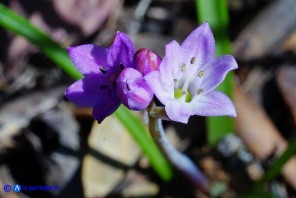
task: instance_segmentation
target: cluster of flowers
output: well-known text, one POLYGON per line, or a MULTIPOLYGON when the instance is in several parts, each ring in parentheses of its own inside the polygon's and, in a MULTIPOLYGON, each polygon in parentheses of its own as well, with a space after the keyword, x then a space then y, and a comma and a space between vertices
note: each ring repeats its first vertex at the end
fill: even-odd
POLYGON ((191 115, 212 116, 217 116, 226 115, 236 117, 236 112, 233 103, 225 94, 214 90, 224 79, 226 75, 229 71, 237 68, 237 64, 232 55, 224 55, 218 58, 215 57, 215 42, 211 29, 207 23, 203 23, 192 32, 184 41, 180 46, 175 40, 165 46, 165 55, 162 60, 158 55, 148 49, 143 48, 135 52, 134 45, 128 36, 121 32, 117 32, 114 41, 108 49, 90 44, 73 47, 68 48, 70 57, 74 64, 85 77, 77 81, 68 88, 66 92, 66 97, 71 101, 80 106, 84 106, 93 107, 93 116, 100 124, 106 117, 110 115, 122 104, 132 110, 143 110, 148 106, 155 95, 164 106, 167 115, 171 120, 186 123, 191 115))

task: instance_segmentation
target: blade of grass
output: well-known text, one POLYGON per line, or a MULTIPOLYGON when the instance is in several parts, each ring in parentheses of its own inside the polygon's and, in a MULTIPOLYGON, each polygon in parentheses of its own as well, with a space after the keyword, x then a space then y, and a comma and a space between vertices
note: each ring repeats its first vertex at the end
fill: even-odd
POLYGON ((267 170, 262 177, 256 184, 256 186, 259 186, 259 189, 265 183, 273 179, 279 175, 282 169, 288 160, 296 154, 296 138, 295 138, 290 142, 288 147, 280 157, 272 163, 272 164, 267 170))
MULTIPOLYGON (((227 32, 228 18, 227 0, 196 0, 196 4, 197 16, 199 23, 207 21, 212 29, 214 34, 216 43, 217 55, 227 54, 231 53, 231 47, 227 32)), ((233 119, 228 117, 222 116, 224 117, 211 117, 207 118, 208 137, 208 141, 209 145, 213 146, 222 138, 226 135, 233 132, 234 128, 233 119)), ((230 97, 232 97, 232 83, 233 75, 231 71, 227 76, 224 81, 217 89, 225 93, 230 97)))
MULTIPOLYGON (((40 49, 45 55, 62 69, 70 76, 74 79, 78 79, 82 78, 82 76, 72 63, 65 49, 64 49, 50 38, 47 34, 43 32, 32 24, 25 18, 17 14, 2 4, 0 2, 0 25, 6 29, 18 35, 22 36, 40 48, 40 49)), ((146 130, 142 123, 131 114, 126 108, 120 107, 115 113, 118 118, 129 131, 131 135, 135 140, 144 153, 148 158, 152 166, 162 179, 166 181, 170 180, 172 176, 172 170, 163 156, 158 149, 155 144, 148 135, 145 131, 146 130)))
POLYGON ((264 189, 264 185, 265 183, 270 181, 277 177, 281 172, 281 171, 285 165, 296 153, 296 138, 294 138, 289 144, 288 148, 285 150, 279 158, 275 160, 260 179, 260 180, 254 183, 250 192, 248 193, 255 193, 264 189))
POLYGON ((72 64, 70 59, 69 59, 66 51, 52 40, 43 32, 32 24, 25 18, 17 14, 2 4, 0 2, 0 26, 4 27, 4 28, 24 37, 34 44, 38 46, 43 53, 62 69, 73 78, 76 79, 82 78, 82 76, 76 68, 72 64))

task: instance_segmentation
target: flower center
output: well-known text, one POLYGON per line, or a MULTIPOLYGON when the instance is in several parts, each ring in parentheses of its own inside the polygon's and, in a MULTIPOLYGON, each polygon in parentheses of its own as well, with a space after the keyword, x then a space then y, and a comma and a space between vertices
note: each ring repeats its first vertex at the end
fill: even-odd
MULTIPOLYGON (((185 95, 185 102, 190 102, 194 96, 199 95, 203 93, 204 89, 198 86, 194 85, 193 86, 198 88, 195 93, 191 93, 192 89, 191 83, 196 83, 200 84, 201 80, 193 80, 192 78, 192 74, 193 76, 195 72, 190 72, 184 73, 185 72, 187 68, 187 64, 183 63, 180 69, 184 76, 179 79, 174 79, 175 86, 174 95, 175 98, 178 99, 185 95), (179 83, 181 82, 182 84, 179 83), (186 73, 186 77, 185 75, 186 73)), ((205 71, 204 70, 200 70, 195 78, 201 78, 205 75, 205 71)), ((192 57, 190 61, 190 66, 194 64, 196 61, 196 57, 192 57)))
MULTIPOLYGON (((105 84, 99 86, 99 90, 107 90, 109 95, 113 94, 112 93, 112 90, 115 85, 116 87, 116 81, 120 73, 124 68, 125 70, 125 65, 122 64, 124 63, 120 63, 119 66, 120 71, 119 72, 115 72, 111 70, 111 71, 105 68, 104 66, 100 66, 99 69, 102 74, 106 75, 108 73, 112 76, 108 77, 111 79, 105 84)), ((130 89, 127 83, 127 89, 130 90, 130 89)))
POLYGON ((191 93, 187 91, 185 92, 181 91, 183 90, 179 88, 177 89, 176 89, 174 93, 174 97, 177 99, 181 98, 182 96, 186 94, 185 98, 185 102, 190 102, 192 98, 192 97, 191 93))

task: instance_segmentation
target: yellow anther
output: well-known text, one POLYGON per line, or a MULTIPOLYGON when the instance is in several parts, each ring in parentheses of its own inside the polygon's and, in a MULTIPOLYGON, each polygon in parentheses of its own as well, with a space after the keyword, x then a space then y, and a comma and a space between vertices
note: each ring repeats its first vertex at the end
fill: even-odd
POLYGON ((196 60, 196 57, 192 57, 192 59, 190 61, 191 64, 194 64, 196 60))
POLYGON ((205 73, 204 70, 200 70, 199 74, 198 72, 198 77, 202 77, 204 74, 205 73))
POLYGON ((202 93, 204 90, 200 88, 200 89, 197 90, 197 93, 198 95, 202 93))
POLYGON ((181 67, 181 71, 184 72, 186 70, 186 66, 184 62, 181 67))

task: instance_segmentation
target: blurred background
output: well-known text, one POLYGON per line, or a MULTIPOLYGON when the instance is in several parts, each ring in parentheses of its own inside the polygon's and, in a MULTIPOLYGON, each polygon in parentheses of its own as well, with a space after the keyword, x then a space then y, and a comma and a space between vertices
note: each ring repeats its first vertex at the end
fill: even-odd
MULTIPOLYGON (((170 181, 164 182, 154 170, 126 129, 115 116, 111 116, 98 126, 91 116, 91 109, 79 108, 64 98, 64 91, 74 81, 48 58, 34 44, 0 26, 0 197, 9 198, 32 197, 40 198, 89 197, 208 197, 193 188, 176 173, 170 181), (5 192, 3 188, 5 184, 36 185, 44 185, 59 186, 58 190, 47 191, 5 192)), ((244 195, 248 197, 254 186, 262 187, 262 191, 255 193, 257 197, 296 197, 296 160, 293 149, 296 127, 296 0, 227 0, 229 20, 227 32, 231 42, 232 52, 240 66, 233 76, 233 97, 238 114, 237 118, 233 120, 235 127, 209 147, 208 126, 204 117, 193 116, 187 125, 171 122, 164 122, 167 135, 175 147, 187 155, 203 172, 212 184, 215 184, 214 195, 218 197, 236 197, 244 195), (257 183, 272 165, 279 168, 272 169, 277 172, 265 177, 264 186, 257 183), (278 158, 288 148, 293 148, 283 163, 274 165, 278 158)), ((116 31, 126 32, 132 39, 137 48, 149 48, 163 57, 165 44, 173 40, 182 41, 199 23, 196 2, 192 0, 21 0, 4 0, 0 2, 27 19, 46 33, 63 47, 91 43, 107 47, 112 43, 116 31)), ((137 113, 138 117, 145 118, 145 114, 137 113)))

